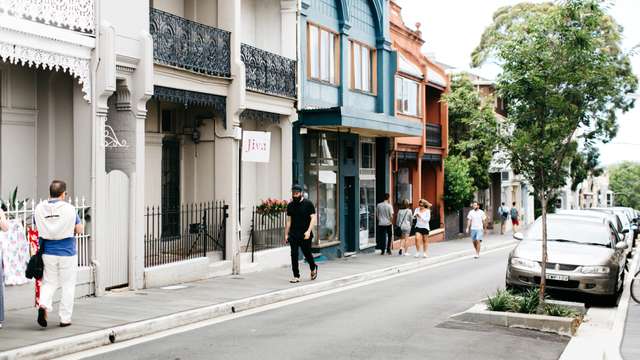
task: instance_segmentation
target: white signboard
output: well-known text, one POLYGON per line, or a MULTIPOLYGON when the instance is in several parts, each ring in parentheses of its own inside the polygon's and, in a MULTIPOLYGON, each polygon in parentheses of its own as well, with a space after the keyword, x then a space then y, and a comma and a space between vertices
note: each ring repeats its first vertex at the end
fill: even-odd
POLYGON ((243 131, 242 150, 242 161, 247 162, 257 162, 268 163, 270 159, 270 132, 247 131, 243 131))

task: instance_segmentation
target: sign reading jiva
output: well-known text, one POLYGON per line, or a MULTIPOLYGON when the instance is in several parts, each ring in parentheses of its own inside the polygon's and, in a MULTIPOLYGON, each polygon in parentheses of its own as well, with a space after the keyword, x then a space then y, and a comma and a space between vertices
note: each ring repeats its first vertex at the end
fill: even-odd
POLYGON ((269 162, 270 156, 270 132, 248 131, 243 131, 242 150, 242 161, 251 162, 262 162, 264 163, 269 162))

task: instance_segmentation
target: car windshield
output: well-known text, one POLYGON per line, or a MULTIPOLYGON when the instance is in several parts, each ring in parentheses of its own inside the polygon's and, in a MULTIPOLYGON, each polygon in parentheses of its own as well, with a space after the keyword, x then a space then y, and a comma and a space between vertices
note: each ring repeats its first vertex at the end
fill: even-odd
MULTIPOLYGON (((555 241, 572 242, 590 245, 594 245, 611 246, 611 235, 610 231, 606 225, 598 222, 586 221, 578 221, 566 219, 557 219, 549 218, 547 221, 547 237, 548 241, 555 241)), ((542 238, 542 222, 539 218, 532 226, 527 233, 525 240, 540 241, 542 238)))

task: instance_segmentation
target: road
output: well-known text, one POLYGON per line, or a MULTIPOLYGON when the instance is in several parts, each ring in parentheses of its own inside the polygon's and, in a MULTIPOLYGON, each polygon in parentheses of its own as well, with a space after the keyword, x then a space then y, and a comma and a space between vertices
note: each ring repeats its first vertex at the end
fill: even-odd
POLYGON ((447 318, 452 314, 463 311, 503 285, 508 249, 483 255, 479 260, 469 258, 368 285, 359 287, 173 335, 95 356, 91 359, 278 359, 537 359, 558 359, 569 339, 555 335, 526 330, 474 325, 451 321, 447 318))

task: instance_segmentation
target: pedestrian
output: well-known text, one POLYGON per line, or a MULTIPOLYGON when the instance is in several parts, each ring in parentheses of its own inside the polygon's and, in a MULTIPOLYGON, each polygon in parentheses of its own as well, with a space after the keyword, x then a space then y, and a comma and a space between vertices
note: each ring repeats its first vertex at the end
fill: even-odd
POLYGON ((517 232, 519 227, 519 212, 517 208, 516 207, 516 202, 512 202, 512 207, 510 210, 510 216, 512 224, 512 227, 513 233, 517 232))
POLYGON ((480 209, 477 201, 472 202, 472 209, 469 213, 467 217, 468 221, 466 231, 468 233, 470 232, 471 237, 476 254, 474 258, 479 258, 480 254, 482 240, 487 218, 483 210, 480 209))
POLYGON ((409 256, 408 249, 408 238, 411 230, 412 224, 412 214, 409 201, 406 199, 404 199, 401 204, 401 208, 398 212, 396 219, 396 225, 400 232, 401 236, 401 242, 400 246, 399 255, 409 256))
POLYGON ((504 202, 502 202, 500 207, 498 210, 500 217, 501 222, 500 223, 500 234, 503 235, 506 227, 506 223, 509 217, 509 208, 507 207, 506 206, 504 202))
MULTIPOLYGON (((1 330, 4 320, 4 278, 2 256, 2 248, 0 243, 0 328, 1 330)), ((0 231, 6 232, 9 228, 8 224, 6 220, 5 214, 2 208, 0 208, 0 231)))
POLYGON ((59 327, 65 327, 71 325, 71 321, 73 309, 77 274, 77 252, 75 235, 84 233, 84 228, 74 207, 65 200, 67 196, 66 185, 65 181, 55 180, 50 184, 49 190, 50 198, 38 204, 34 211, 34 222, 39 234, 40 246, 43 250, 44 271, 42 284, 40 304, 38 308, 37 323, 43 327, 47 327, 48 313, 53 310, 52 304, 54 295, 58 288, 62 288, 59 309, 59 327))
POLYGON ((431 218, 431 203, 424 199, 420 199, 418 205, 420 206, 414 210, 414 217, 416 220, 415 226, 416 258, 421 257, 426 258, 429 242, 429 235, 430 227, 429 223, 431 218))
POLYGON ((313 229, 316 223, 316 213, 314 204, 303 196, 304 187, 298 185, 293 185, 291 189, 292 193, 292 200, 287 206, 287 218, 285 232, 285 242, 290 244, 293 277, 289 283, 296 283, 300 282, 299 264, 299 249, 301 249, 304 256, 309 265, 311 273, 310 276, 311 280, 316 280, 318 272, 318 267, 315 262, 311 250, 311 245, 313 237, 313 229))
POLYGON ((383 201, 377 204, 376 211, 378 226, 378 231, 380 235, 378 235, 379 241, 378 247, 381 251, 381 255, 385 255, 385 250, 388 255, 391 255, 391 248, 393 240, 393 224, 392 220, 394 211, 390 201, 390 194, 386 193, 385 192, 383 201))

